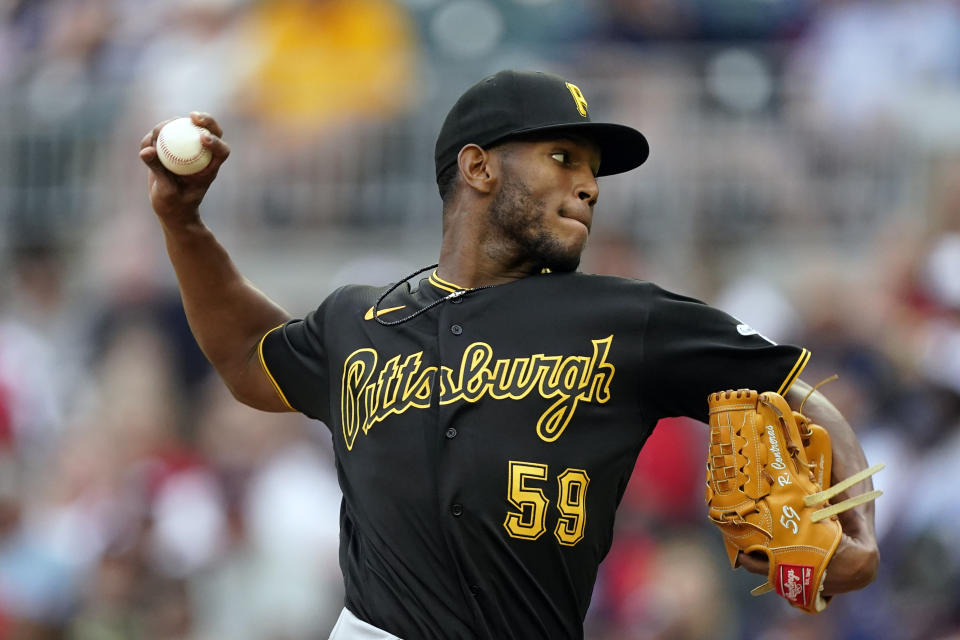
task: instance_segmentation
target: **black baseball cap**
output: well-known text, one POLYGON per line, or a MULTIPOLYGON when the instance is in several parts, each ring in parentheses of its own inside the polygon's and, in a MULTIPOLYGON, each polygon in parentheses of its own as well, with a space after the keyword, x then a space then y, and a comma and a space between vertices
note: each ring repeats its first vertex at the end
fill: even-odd
POLYGON ((601 148, 601 161, 598 176, 617 174, 636 168, 646 160, 649 154, 649 145, 643 134, 627 125, 591 122, 587 102, 579 88, 558 75, 542 72, 504 70, 487 77, 471 87, 461 96, 448 113, 437 139, 435 150, 435 166, 437 179, 446 168, 456 163, 460 149, 472 143, 484 148, 513 137, 535 132, 572 132, 595 142, 601 148))

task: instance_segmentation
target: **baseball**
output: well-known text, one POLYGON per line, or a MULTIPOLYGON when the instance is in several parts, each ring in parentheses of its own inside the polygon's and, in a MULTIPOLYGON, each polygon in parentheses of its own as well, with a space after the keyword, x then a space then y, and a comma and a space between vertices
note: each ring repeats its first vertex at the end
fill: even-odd
POLYGON ((157 154, 162 164, 170 171, 178 175, 190 175, 202 171, 209 163, 211 159, 211 151, 201 144, 201 135, 209 132, 205 129, 194 124, 190 118, 184 117, 173 120, 165 125, 160 131, 156 143, 157 154))

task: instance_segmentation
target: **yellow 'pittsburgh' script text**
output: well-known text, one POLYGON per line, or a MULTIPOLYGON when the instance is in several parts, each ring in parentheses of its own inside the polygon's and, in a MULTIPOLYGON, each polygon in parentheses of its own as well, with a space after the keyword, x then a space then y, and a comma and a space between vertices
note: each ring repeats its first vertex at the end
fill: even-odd
POLYGON ((341 410, 343 433, 347 449, 351 451, 359 430, 366 434, 378 422, 411 409, 425 409, 430 406, 435 386, 439 379, 439 404, 444 405, 462 401, 473 403, 487 396, 496 400, 520 400, 535 391, 542 399, 556 399, 541 415, 536 426, 538 436, 546 442, 556 441, 569 424, 579 402, 606 403, 610 398, 609 388, 616 368, 607 361, 613 339, 613 335, 592 341, 592 354, 588 356, 536 354, 508 359, 495 359, 492 346, 483 342, 474 342, 464 350, 458 367, 439 367, 422 365, 423 351, 405 356, 398 355, 389 359, 378 369, 379 355, 373 348, 357 349, 344 361, 341 394, 341 410))

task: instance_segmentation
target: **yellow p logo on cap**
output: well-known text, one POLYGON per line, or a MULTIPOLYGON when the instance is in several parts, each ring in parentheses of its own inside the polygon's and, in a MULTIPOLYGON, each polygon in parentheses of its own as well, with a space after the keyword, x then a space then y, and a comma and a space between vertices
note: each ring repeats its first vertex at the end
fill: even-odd
POLYGON ((580 89, 575 85, 569 82, 564 83, 573 97, 580 115, 586 118, 588 114, 587 110, 588 104, 580 89))

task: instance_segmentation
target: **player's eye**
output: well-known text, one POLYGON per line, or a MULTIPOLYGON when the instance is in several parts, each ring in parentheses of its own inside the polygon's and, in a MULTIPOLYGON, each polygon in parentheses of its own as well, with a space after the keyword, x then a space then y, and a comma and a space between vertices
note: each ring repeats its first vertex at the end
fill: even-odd
POLYGON ((556 152, 550 155, 551 157, 562 164, 569 164, 569 157, 570 157, 568 152, 563 151, 561 152, 556 152))

